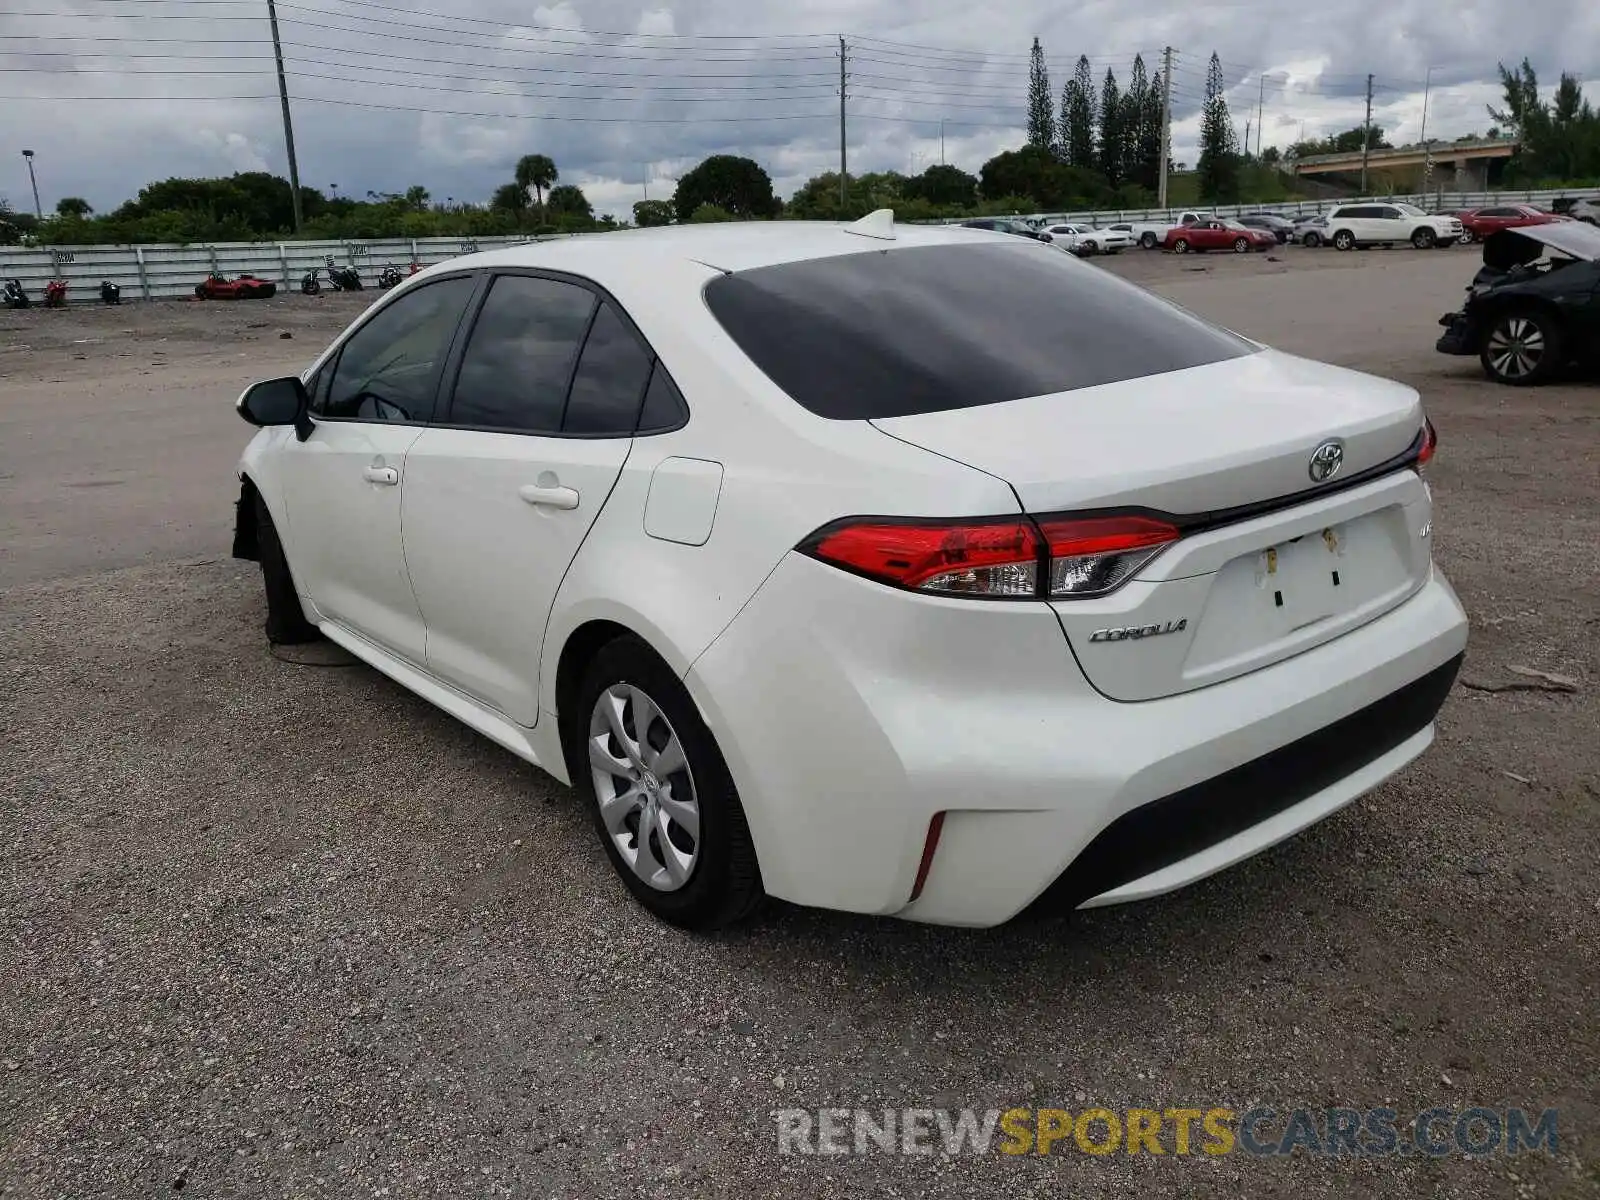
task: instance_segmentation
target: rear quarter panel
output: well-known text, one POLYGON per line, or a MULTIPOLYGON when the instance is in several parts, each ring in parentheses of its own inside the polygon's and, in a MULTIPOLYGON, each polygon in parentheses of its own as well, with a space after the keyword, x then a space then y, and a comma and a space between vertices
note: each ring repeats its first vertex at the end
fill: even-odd
POLYGON ((813 416, 781 391, 743 355, 711 315, 700 292, 716 271, 686 262, 674 278, 603 280, 644 332, 681 391, 691 415, 686 425, 675 432, 638 438, 619 479, 557 593, 544 640, 541 707, 554 713, 558 656, 573 632, 590 620, 613 620, 644 637, 680 677, 723 630, 788 552, 816 528, 839 517, 860 514, 942 516, 1017 512, 1019 507, 1011 488, 992 476, 890 437, 863 421, 833 421, 813 416), (655 470, 668 458, 690 458, 722 465, 722 479, 709 536, 701 546, 651 537, 645 530, 645 511, 655 470))

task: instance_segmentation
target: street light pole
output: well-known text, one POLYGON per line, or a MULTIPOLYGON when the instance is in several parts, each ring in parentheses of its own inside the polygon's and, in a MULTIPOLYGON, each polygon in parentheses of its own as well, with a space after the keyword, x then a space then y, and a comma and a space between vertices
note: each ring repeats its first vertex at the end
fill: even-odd
POLYGON ((42 207, 40 201, 36 178, 33 165, 34 151, 30 149, 24 149, 22 153, 27 163, 33 195, 35 202, 36 215, 39 220, 43 220, 42 207))

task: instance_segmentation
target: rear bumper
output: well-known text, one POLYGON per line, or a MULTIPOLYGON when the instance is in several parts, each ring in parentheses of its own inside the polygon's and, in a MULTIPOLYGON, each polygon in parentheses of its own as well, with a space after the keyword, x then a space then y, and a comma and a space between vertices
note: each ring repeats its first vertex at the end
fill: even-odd
POLYGON ((792 554, 691 670, 686 681, 720 743, 742 797, 769 893, 797 903, 948 924, 987 926, 1008 920, 1051 889, 1050 903, 1109 903, 1167 892, 1258 852, 1357 798, 1423 750, 1467 636, 1465 615, 1448 583, 1436 573, 1410 600, 1366 626, 1274 666, 1179 696, 1137 703, 1110 702, 1087 685, 1051 612, 1044 604, 981 604, 907 595, 792 554), (931 819, 946 814, 922 894, 910 900, 931 819), (1308 746, 1316 749, 1315 763, 1294 764, 1308 746))
POLYGON ((1453 355, 1476 355, 1478 351, 1478 336, 1476 326, 1464 312, 1445 313, 1438 322, 1445 330, 1436 343, 1436 350, 1441 353, 1453 355))

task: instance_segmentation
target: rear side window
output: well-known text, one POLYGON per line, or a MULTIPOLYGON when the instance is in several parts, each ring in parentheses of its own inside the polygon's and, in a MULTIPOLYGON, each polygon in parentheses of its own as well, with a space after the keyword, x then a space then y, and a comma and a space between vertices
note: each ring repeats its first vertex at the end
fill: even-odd
POLYGON ((448 420, 453 425, 528 433, 559 433, 573 371, 596 304, 595 294, 574 284, 540 277, 508 275, 496 278, 473 327, 457 378, 448 420))
POLYGON ((652 368, 652 354, 610 303, 603 303, 595 318, 575 373, 561 428, 563 433, 632 435, 652 368))
POLYGON ((1252 353, 1252 344, 1118 278, 1034 242, 1010 244, 923 246, 800 261, 725 275, 707 285, 705 299, 714 316, 747 356, 794 400, 817 415, 833 419, 873 419, 972 407, 1161 374, 1252 353))

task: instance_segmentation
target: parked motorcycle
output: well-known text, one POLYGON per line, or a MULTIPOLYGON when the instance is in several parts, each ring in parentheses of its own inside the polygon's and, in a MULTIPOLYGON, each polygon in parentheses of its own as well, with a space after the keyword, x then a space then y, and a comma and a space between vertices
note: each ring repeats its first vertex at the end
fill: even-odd
POLYGON ((102 280, 99 289, 100 298, 105 305, 120 305, 120 285, 107 280, 102 280))
POLYGON ((44 298, 44 306, 48 308, 65 307, 68 283, 62 279, 53 279, 46 284, 44 298))
POLYGON ((378 286, 382 289, 389 289, 399 284, 403 280, 400 271, 392 263, 385 266, 378 278, 378 286))
POLYGON ((409 266, 409 275, 414 275, 420 272, 423 268, 419 261, 413 260, 409 266))
POLYGON ((328 273, 330 281, 336 290, 345 291, 362 291, 364 286, 358 272, 352 267, 328 267, 328 273))
POLYGON ((303 276, 300 285, 301 294, 311 296, 317 295, 321 292, 320 268, 314 268, 303 276))
POLYGON ((31 300, 22 286, 19 279, 12 277, 4 280, 3 288, 0 288, 0 294, 3 298, 5 307, 9 309, 25 309, 31 307, 31 300))

